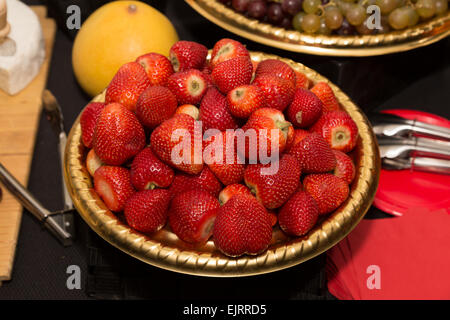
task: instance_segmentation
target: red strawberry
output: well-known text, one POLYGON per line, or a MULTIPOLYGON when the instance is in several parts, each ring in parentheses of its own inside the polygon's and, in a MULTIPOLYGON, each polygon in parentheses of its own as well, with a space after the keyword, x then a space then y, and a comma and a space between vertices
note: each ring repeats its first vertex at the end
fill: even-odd
POLYGON ((170 226, 174 233, 182 240, 191 243, 203 243, 207 241, 212 234, 213 227, 217 212, 217 210, 220 206, 218 200, 209 193, 203 190, 190 190, 177 195, 173 199, 169 211, 169 220, 170 226))
POLYGON ((150 81, 150 85, 155 86, 165 86, 170 75, 172 75, 174 72, 172 65, 167 57, 157 53, 149 53, 141 56, 136 59, 136 62, 140 64, 144 69, 150 81))
POLYGON ((209 62, 210 61, 205 61, 205 64, 204 64, 202 69, 200 70, 206 75, 210 75, 212 72, 212 68, 209 62))
POLYGON ((156 189, 154 190, 146 190, 135 193, 126 203, 124 210, 124 215, 128 224, 135 230, 146 233, 152 233, 158 231, 166 224, 170 199, 169 191, 164 189, 156 189))
POLYGON ((284 151, 285 153, 289 153, 289 151, 293 146, 297 144, 305 137, 309 134, 309 131, 301 129, 295 129, 294 132, 292 139, 290 139, 284 151))
POLYGON ((230 91, 239 86, 244 85, 250 84, 252 77, 253 67, 251 61, 248 57, 239 57, 227 60, 215 66, 212 72, 212 77, 214 82, 222 93, 226 94, 230 91))
POLYGON ((351 158, 346 154, 342 152, 337 150, 333 150, 336 160, 336 167, 334 171, 334 175, 340 178, 341 178, 349 184, 352 182, 355 176, 356 171, 355 170, 355 166, 351 158))
POLYGON ((93 177, 95 173, 95 171, 103 165, 104 165, 100 158, 96 155, 94 149, 91 149, 88 153, 86 157, 86 167, 90 175, 93 177))
POLYGON ((296 71, 296 82, 295 89, 302 88, 308 89, 310 84, 310 82, 308 78, 307 78, 305 74, 296 71))
POLYGON ((265 74, 255 78, 252 84, 257 86, 261 88, 265 94, 266 100, 266 106, 270 108, 274 108, 283 111, 292 101, 295 92, 295 88, 291 81, 269 74, 265 74))
POLYGON ((276 162, 263 165, 264 164, 251 164, 247 165, 244 175, 245 183, 251 190, 255 194, 257 199, 268 209, 274 209, 282 206, 295 191, 298 187, 300 179, 301 171, 299 163, 293 156, 285 154, 276 162))
POLYGON ((93 148, 93 139, 97 121, 99 117, 101 112, 106 105, 105 103, 91 102, 84 109, 81 114, 80 119, 80 123, 82 134, 82 141, 84 145, 88 148, 93 148))
POLYGON ((202 72, 204 76, 207 83, 207 87, 209 88, 210 87, 215 86, 214 83, 213 79, 211 73, 212 75, 212 70, 209 64, 207 63, 205 63, 204 68, 203 66, 202 72))
POLYGON ((223 131, 213 136, 209 137, 204 149, 204 160, 205 162, 214 174, 224 185, 228 185, 241 182, 243 179, 245 164, 244 166, 245 159, 238 159, 236 144, 236 140, 235 131, 223 131))
POLYGON ((191 104, 185 104, 178 107, 175 112, 176 114, 183 113, 189 115, 196 120, 200 119, 199 118, 199 109, 195 106, 191 104))
POLYGON ((326 112, 338 110, 340 110, 339 104, 336 97, 335 96, 333 91, 329 85, 325 82, 317 82, 319 83, 315 84, 311 90, 322 102, 323 104, 323 111, 326 112))
POLYGON ((254 162, 255 161, 265 155, 269 157, 277 153, 281 154, 284 150, 288 141, 292 138, 294 132, 291 123, 285 120, 282 112, 276 109, 270 108, 261 108, 253 112, 246 124, 242 128, 243 132, 251 138, 245 140, 245 146, 239 143, 241 133, 237 132, 238 146, 238 150, 240 154, 245 156, 254 162), (255 139, 251 139, 253 135, 255 139))
POLYGON ((283 152, 286 152, 293 145, 295 136, 295 130, 293 126, 289 126, 287 134, 286 145, 283 152))
POLYGON ((249 196, 253 196, 253 195, 248 187, 242 184, 231 184, 227 186, 220 192, 218 199, 219 197, 219 201, 222 205, 224 204, 230 199, 234 196, 238 194, 245 194, 249 196))
POLYGON ((173 117, 165 121, 153 130, 150 139, 151 148, 158 157, 166 163, 178 169, 191 174, 197 174, 203 169, 202 148, 202 132, 196 125, 196 121, 190 116, 186 114, 175 114, 173 117))
POLYGON ((286 79, 290 80, 295 87, 296 81, 296 73, 288 64, 277 59, 267 59, 260 62, 255 72, 255 77, 268 74, 277 76, 286 79))
POLYGON ((267 249, 272 239, 272 219, 264 207, 252 196, 237 194, 230 199, 222 206, 218 210, 217 216, 214 224, 213 235, 214 243, 217 248, 227 256, 237 257, 246 254, 255 255, 261 253, 267 249))
POLYGON ((228 107, 232 115, 233 115, 239 118, 248 118, 251 114, 254 111, 265 106, 265 97, 263 91, 258 87, 254 85, 244 85, 235 88, 229 92, 228 91, 227 97, 228 107))
POLYGON ((94 187, 96 192, 110 210, 113 211, 118 212, 123 210, 126 202, 135 192, 135 191, 131 183, 130 174, 129 170, 122 167, 114 166, 103 166, 95 171, 94 178, 94 187))
POLYGON ((145 147, 145 143, 146 137, 142 126, 134 113, 117 103, 111 103, 104 108, 101 113, 98 120, 94 136, 94 146, 95 152, 104 163, 110 165, 120 165, 137 154, 141 150, 145 147))
POLYGON ((210 87, 207 91, 201 102, 199 112, 199 118, 202 122, 203 130, 214 129, 221 131, 228 129, 235 129, 239 126, 236 121, 231 114, 228 108, 226 97, 221 94, 215 87, 210 87))
POLYGON ((170 61, 172 62, 173 68, 176 72, 181 71, 185 71, 191 69, 201 69, 205 63, 206 57, 208 53, 208 49, 203 45, 199 43, 191 41, 178 41, 171 47, 169 55, 170 61))
POLYGON ((319 119, 322 114, 322 103, 320 99, 313 93, 306 89, 300 88, 296 90, 296 91, 292 102, 287 109, 287 116, 290 122, 296 127, 303 128, 308 127, 312 125, 319 119))
POLYGON ((319 209, 319 215, 323 215, 331 212, 338 208, 347 198, 349 194, 349 188, 347 183, 343 179, 339 178, 332 174, 326 173, 322 174, 311 174, 305 177, 303 181, 303 185, 306 192, 307 192, 315 199, 319 209))
POLYGON ((269 215, 271 219, 271 226, 273 227, 277 224, 278 220, 278 218, 277 214, 273 211, 268 210, 269 215))
POLYGON ((174 175, 173 170, 156 157, 150 147, 146 147, 141 152, 136 155, 131 164, 131 179, 132 183, 137 190, 153 189, 156 187, 164 188, 169 186, 172 182, 174 175))
POLYGON ((246 48, 243 44, 237 41, 230 39, 225 38, 218 41, 214 46, 212 50, 211 59, 211 67, 213 68, 220 63, 227 60, 238 57, 245 57, 250 58, 250 54, 246 48))
POLYGON ((206 91, 207 87, 207 82, 204 75, 201 71, 195 69, 191 69, 186 71, 178 72, 170 76, 167 82, 167 87, 174 93, 177 98, 179 104, 198 104, 201 100, 206 91))
POLYGON ((290 149, 289 154, 293 156, 298 160, 303 172, 306 173, 317 173, 328 172, 332 170, 336 167, 336 159, 331 148, 325 140, 318 134, 314 132, 308 135, 290 149))
POLYGON ((121 66, 111 81, 106 90, 105 101, 107 104, 116 102, 121 104, 131 111, 135 110, 136 103, 140 95, 147 87, 151 85, 151 82, 146 73, 145 69, 137 62, 130 62, 121 66))
POLYGON ((149 86, 140 96, 136 105, 136 115, 143 125, 151 129, 153 129, 164 121, 168 119, 174 114, 178 104, 176 96, 171 91, 165 87, 159 86, 149 86))
POLYGON ((215 197, 218 197, 219 193, 223 187, 217 178, 207 166, 204 166, 202 171, 198 174, 194 175, 183 173, 181 172, 176 174, 171 185, 170 186, 169 190, 171 194, 171 197, 173 197, 188 190, 204 190, 210 193, 215 197))
POLYGON ((304 235, 314 226, 318 219, 319 213, 318 205, 312 196, 303 191, 299 191, 292 196, 279 211, 278 218, 280 228, 286 233, 293 236, 300 236, 304 235))
POLYGON ((352 150, 356 146, 358 135, 358 129, 356 124, 350 116, 344 111, 333 111, 325 113, 311 128, 311 131, 315 131, 322 135, 332 148, 346 153, 352 150))

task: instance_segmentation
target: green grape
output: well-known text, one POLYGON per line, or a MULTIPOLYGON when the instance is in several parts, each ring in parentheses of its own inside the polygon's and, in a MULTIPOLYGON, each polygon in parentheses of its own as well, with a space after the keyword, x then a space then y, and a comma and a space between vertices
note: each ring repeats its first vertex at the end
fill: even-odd
POLYGON ((317 12, 321 4, 321 0, 304 0, 302 6, 304 11, 308 14, 312 14, 317 12))
POLYGON ((345 13, 346 18, 351 25, 357 26, 361 24, 365 21, 366 17, 366 11, 364 7, 360 5, 356 4, 355 3, 352 7, 347 10, 346 15, 345 13))
POLYGON ((325 23, 328 28, 332 30, 339 29, 342 24, 343 20, 343 16, 341 12, 337 7, 333 6, 330 6, 325 9, 324 16, 325 23))
POLYGON ((326 23, 324 18, 321 18, 320 21, 320 26, 317 32, 319 34, 326 35, 330 35, 331 33, 331 29, 327 27, 326 23))
POLYGON ((419 16, 415 9, 411 6, 406 6, 404 10, 408 13, 409 20, 408 25, 408 27, 411 27, 417 24, 419 20, 419 16))
POLYGON ((308 14, 306 15, 305 15, 301 23, 302 30, 303 30, 308 33, 315 33, 319 30, 320 26, 320 17, 314 14, 308 14))
POLYGON ((389 18, 388 18, 390 26, 395 29, 398 30, 406 28, 409 24, 410 18, 409 14, 405 7, 401 7, 394 10, 389 14, 389 18))
POLYGON ((416 4, 416 10, 420 17, 425 18, 429 18, 433 16, 436 12, 436 7, 435 0, 418 0, 416 4))
POLYGON ((352 5, 353 4, 346 2, 342 1, 338 1, 336 2, 338 6, 338 7, 341 11, 343 15, 345 15, 347 11, 352 5))
POLYGON ((375 5, 376 4, 376 0, 358 0, 358 4, 359 4, 365 7, 372 5, 375 5))
POLYGON ((397 9, 398 4, 397 0, 376 0, 376 4, 380 9, 381 14, 384 15, 388 14, 394 10, 396 7, 397 9))
POLYGON ((436 14, 439 15, 440 15, 446 12, 448 8, 448 1, 446 0, 435 0, 436 14))
POLYGON ((307 15, 303 12, 300 12, 294 16, 292 22, 292 24, 295 30, 300 31, 302 31, 301 24, 302 21, 304 16, 307 15))

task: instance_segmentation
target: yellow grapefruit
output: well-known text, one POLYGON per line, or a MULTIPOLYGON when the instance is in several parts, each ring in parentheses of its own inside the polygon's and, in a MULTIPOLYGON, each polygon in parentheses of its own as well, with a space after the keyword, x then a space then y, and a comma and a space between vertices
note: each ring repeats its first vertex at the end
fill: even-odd
POLYGON ((170 21, 159 11, 144 3, 137 1, 114 1, 99 8, 84 22, 75 39, 72 54, 72 64, 75 75, 82 88, 91 96, 99 94, 109 83, 120 66, 128 62, 133 61, 140 55, 151 52, 156 52, 168 56, 170 48, 178 39, 176 31, 170 21))

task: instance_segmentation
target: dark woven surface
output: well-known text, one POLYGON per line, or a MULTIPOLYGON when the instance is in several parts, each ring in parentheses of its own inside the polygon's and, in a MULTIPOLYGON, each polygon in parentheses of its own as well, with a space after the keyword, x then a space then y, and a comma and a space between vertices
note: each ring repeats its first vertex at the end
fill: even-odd
MULTIPOLYGON (((326 290, 324 274, 324 255, 287 270, 255 277, 230 279, 217 279, 189 276, 166 271, 144 264, 122 253, 109 245, 90 230, 77 214, 76 219, 78 238, 72 247, 64 248, 36 222, 26 211, 23 216, 12 279, 0 286, 0 299, 86 299, 91 297, 102 299, 178 298, 183 299, 241 298, 292 299, 332 299, 326 290), (77 265, 81 267, 82 290, 68 290, 66 286, 67 277, 66 270, 69 265, 77 265)), ((181 39, 199 41, 210 47, 221 37, 231 37, 243 41, 250 50, 268 52, 293 59, 315 69, 338 85, 365 110, 388 108, 407 108, 431 112, 449 118, 450 112, 447 106, 450 99, 450 69, 449 64, 450 50, 450 39, 416 51, 382 57, 346 59, 342 58, 318 57, 286 52, 263 46, 235 36, 206 21, 181 0, 147 1, 162 10, 173 21, 181 39)), ((29 183, 29 188, 45 206, 52 210, 60 209, 62 205, 60 171, 56 146, 57 141, 46 119, 41 116, 29 183)), ((76 117, 89 99, 79 88, 73 76, 71 62, 72 34, 60 29, 57 33, 48 82, 48 87, 58 99, 63 109, 66 128, 70 128, 76 117)), ((92 1, 46 1, 52 6, 51 11, 64 26, 65 3, 75 4, 79 3, 85 17, 94 6, 92 1)), ((372 207, 366 218, 383 218, 385 214, 372 207)), ((24 1, 30 4, 37 4, 41 1, 24 1)))

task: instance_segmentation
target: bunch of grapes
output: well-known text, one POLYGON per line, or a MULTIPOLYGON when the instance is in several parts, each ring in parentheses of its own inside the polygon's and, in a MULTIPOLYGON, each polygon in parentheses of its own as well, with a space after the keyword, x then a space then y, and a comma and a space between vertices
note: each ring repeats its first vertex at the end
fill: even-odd
POLYGON ((283 28, 311 34, 364 35, 386 33, 392 30, 399 30, 407 28, 437 16, 441 16, 447 13, 449 0, 219 0, 236 11, 248 17, 283 28), (369 5, 377 5, 380 10, 381 16, 379 25, 372 26, 366 23, 372 14, 366 13, 369 5))

